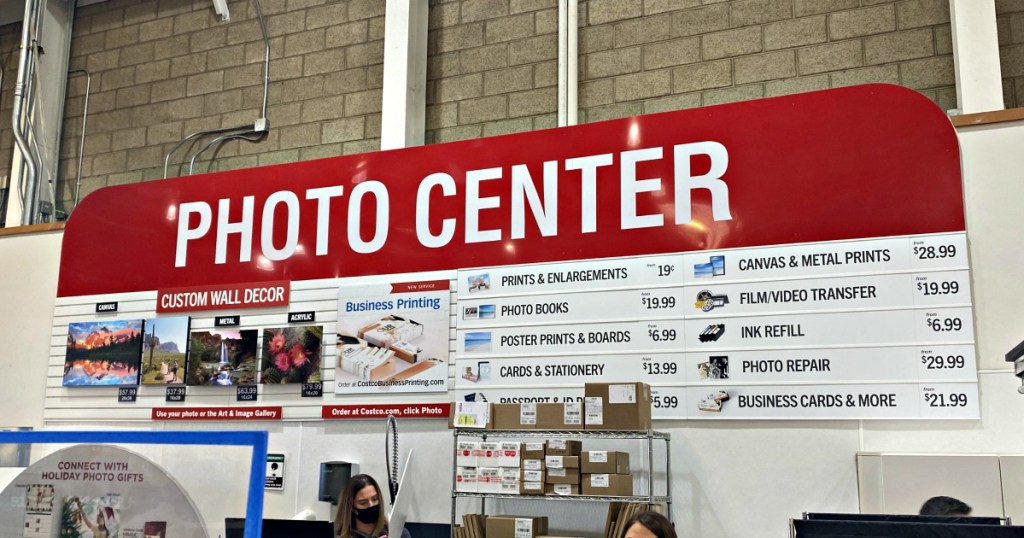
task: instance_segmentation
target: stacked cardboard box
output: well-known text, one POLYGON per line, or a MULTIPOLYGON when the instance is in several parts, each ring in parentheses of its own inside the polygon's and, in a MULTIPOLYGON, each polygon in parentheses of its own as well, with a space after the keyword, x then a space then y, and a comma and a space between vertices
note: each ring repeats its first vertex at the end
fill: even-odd
POLYGON ((486 523, 486 538, 535 538, 541 535, 546 535, 548 531, 548 517, 542 517, 500 515, 487 516, 486 523))
POLYGON ((585 430, 651 430, 651 388, 647 383, 636 382, 634 383, 586 383, 584 389, 585 430))

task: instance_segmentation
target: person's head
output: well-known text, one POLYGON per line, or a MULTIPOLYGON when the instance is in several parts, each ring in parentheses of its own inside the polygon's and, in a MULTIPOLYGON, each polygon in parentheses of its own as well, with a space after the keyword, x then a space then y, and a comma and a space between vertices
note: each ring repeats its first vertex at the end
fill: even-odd
POLYGON ((373 525, 373 534, 379 533, 388 523, 382 507, 383 496, 377 483, 370 475, 360 474, 351 477, 338 497, 339 504, 334 524, 336 536, 347 537, 351 535, 357 521, 363 525, 373 525))
POLYGON ((929 499, 922 505, 919 511, 919 515, 934 516, 969 516, 973 508, 958 499, 946 496, 937 496, 929 499))
POLYGON ((652 511, 645 511, 634 515, 626 522, 622 538, 677 538, 673 524, 662 514, 652 511))

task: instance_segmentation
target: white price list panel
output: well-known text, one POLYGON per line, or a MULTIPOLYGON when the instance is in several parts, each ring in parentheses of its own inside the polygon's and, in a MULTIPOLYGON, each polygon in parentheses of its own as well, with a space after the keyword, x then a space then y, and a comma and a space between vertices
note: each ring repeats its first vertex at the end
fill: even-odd
POLYGON ((924 418, 975 418, 979 415, 977 388, 974 383, 928 384, 891 384, 881 384, 729 386, 698 388, 689 386, 687 406, 689 419, 717 419, 796 418, 819 419, 924 418))
POLYGON ((458 271, 458 285, 457 292, 459 300, 477 297, 549 293, 569 291, 650 287, 682 284, 683 277, 681 270, 682 254, 636 258, 586 261, 462 270, 458 271))
POLYGON ((456 333, 456 357, 478 357, 520 355, 560 355, 568 353, 630 352, 645 351, 672 351, 680 348, 683 340, 683 320, 659 320, 585 324, 503 327, 467 330, 460 329, 456 333))
MULTIPOLYGON (((459 401, 467 399, 497 403, 553 403, 576 402, 583 403, 584 388, 580 385, 575 387, 552 387, 546 386, 506 388, 455 389, 454 398, 459 401)), ((687 391, 695 389, 681 386, 652 386, 652 419, 687 419, 687 391)))
POLYGON ((729 351, 706 353, 686 353, 685 377, 688 384, 812 383, 890 382, 894 379, 925 382, 972 381, 976 378, 976 363, 973 345, 959 345, 840 348, 808 348, 792 349, 729 351))
POLYGON ((682 376, 685 361, 683 353, 662 353, 640 354, 622 353, 624 354, 563 356, 509 357, 456 359, 456 372, 455 387, 469 389, 519 385, 574 385, 584 379, 588 382, 602 382, 641 381, 653 384, 660 381, 675 382, 682 376))
POLYGON ((687 283, 788 279, 796 278, 947 269, 968 269, 965 233, 934 235, 764 247, 716 252, 684 253, 683 263, 687 283))
POLYGON ((687 336, 686 349, 690 351, 732 349, 768 349, 784 347, 798 347, 896 345, 912 343, 931 345, 973 342, 973 323, 970 307, 953 307, 906 310, 893 310, 817 313, 706 319, 689 319, 684 322, 687 336))
POLYGON ((912 273, 823 278, 731 284, 706 284, 684 287, 682 303, 686 305, 684 313, 689 317, 707 317, 769 313, 845 311, 863 309, 891 309, 921 306, 970 306, 969 274, 965 269, 930 273, 912 273))
POLYGON ((680 287, 644 288, 629 290, 599 291, 522 296, 465 299, 459 301, 457 324, 459 328, 587 322, 615 320, 647 320, 681 318, 688 311, 686 301, 681 299, 684 288, 680 287))
POLYGON ((954 233, 711 251, 660 256, 460 271, 456 339, 456 390, 461 394, 481 394, 493 401, 542 401, 575 396, 584 382, 648 382, 654 390, 654 418, 840 418, 975 418, 979 417, 973 319, 965 233, 954 233))

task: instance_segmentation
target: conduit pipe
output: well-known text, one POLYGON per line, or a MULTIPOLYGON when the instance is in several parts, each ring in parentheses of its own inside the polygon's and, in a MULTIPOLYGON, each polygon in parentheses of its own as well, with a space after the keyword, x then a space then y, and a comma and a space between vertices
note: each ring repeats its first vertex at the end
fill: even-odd
POLYGON ((578 0, 559 0, 558 73, 558 126, 576 125, 578 121, 578 10, 578 0))
POLYGON ((25 117, 26 101, 30 101, 31 97, 26 90, 32 91, 31 79, 34 73, 35 55, 37 44, 39 9, 42 0, 27 0, 23 19, 18 72, 14 90, 12 117, 13 134, 17 148, 26 167, 26 174, 18 179, 18 195, 22 204, 21 225, 29 225, 34 222, 37 209, 34 202, 36 198, 38 165, 26 139, 25 132, 28 122, 25 117))
POLYGON ((84 140, 86 132, 86 127, 91 86, 91 73, 85 69, 77 69, 68 72, 69 76, 80 74, 84 74, 87 80, 84 101, 82 126, 79 146, 77 172, 74 201, 71 209, 73 210, 77 205, 79 201, 82 172, 83 157, 84 151, 84 140))
POLYGON ((269 129, 267 117, 269 76, 270 46, 265 20, 261 8, 260 0, 253 0, 265 47, 264 66, 263 95, 260 116, 254 123, 225 128, 220 128, 198 131, 190 134, 180 141, 165 155, 164 172, 163 176, 166 180, 171 155, 183 146, 188 141, 204 136, 220 134, 217 138, 205 145, 190 158, 189 175, 191 175, 196 158, 212 146, 234 139, 241 139, 256 143, 264 138, 269 129), (254 133, 257 137, 251 137, 254 133))

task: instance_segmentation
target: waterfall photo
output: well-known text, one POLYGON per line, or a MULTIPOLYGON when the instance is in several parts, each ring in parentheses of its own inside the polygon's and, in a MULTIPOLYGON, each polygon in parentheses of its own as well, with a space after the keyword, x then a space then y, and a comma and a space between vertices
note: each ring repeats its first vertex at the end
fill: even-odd
POLYGON ((244 330, 223 328, 203 331, 193 331, 190 338, 186 381, 187 385, 230 386, 252 384, 256 382, 256 366, 258 331, 254 329, 244 330))

